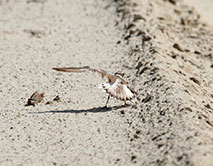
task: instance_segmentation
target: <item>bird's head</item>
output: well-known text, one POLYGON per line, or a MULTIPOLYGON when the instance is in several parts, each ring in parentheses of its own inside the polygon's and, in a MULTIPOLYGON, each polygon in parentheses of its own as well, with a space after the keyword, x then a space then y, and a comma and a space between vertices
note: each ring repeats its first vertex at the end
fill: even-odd
POLYGON ((124 77, 124 73, 120 71, 117 71, 117 73, 116 71, 114 75, 122 78, 124 77))

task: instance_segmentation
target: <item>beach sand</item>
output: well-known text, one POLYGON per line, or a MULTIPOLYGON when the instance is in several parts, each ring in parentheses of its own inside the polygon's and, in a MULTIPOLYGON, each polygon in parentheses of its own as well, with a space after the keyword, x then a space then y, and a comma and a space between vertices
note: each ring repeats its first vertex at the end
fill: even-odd
POLYGON ((213 34, 210 23, 201 17, 199 11, 182 1, 168 0, 162 1, 156 0, 150 1, 136 0, 102 1, 94 0, 57 0, 53 1, 43 0, 14 0, 8 1, 0 0, 0 104, 0 165, 8 166, 21 165, 58 165, 62 166, 111 165, 142 165, 146 166, 155 165, 183 165, 210 166, 213 162, 213 114, 213 57, 212 53, 213 43, 213 34), (103 108, 108 96, 96 87, 103 81, 98 74, 90 73, 63 73, 52 70, 53 67, 68 67, 71 66, 89 66, 105 70, 110 73, 125 71, 125 79, 129 82, 129 86, 136 90, 139 94, 140 101, 136 106, 122 107, 123 102, 114 99, 110 100, 108 109, 103 108), (34 106, 25 106, 29 98, 36 91, 45 93, 43 101, 34 106), (60 96, 60 101, 52 101, 56 96, 60 96))
POLYGON ((201 16, 202 21, 206 22, 208 24, 212 27, 213 27, 213 1, 211 0, 202 0, 204 1, 196 0, 184 0, 185 3, 190 6, 193 6, 201 16))

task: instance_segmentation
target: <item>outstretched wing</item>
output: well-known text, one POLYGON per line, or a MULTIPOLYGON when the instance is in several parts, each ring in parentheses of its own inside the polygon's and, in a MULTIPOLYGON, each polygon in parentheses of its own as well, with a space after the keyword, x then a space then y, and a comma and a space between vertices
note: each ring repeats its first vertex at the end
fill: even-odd
POLYGON ((118 99, 125 101, 137 102, 136 95, 136 93, 135 93, 130 89, 129 88, 126 84, 122 84, 122 79, 121 81, 118 77, 114 83, 104 83, 99 85, 101 86, 98 86, 104 90, 102 91, 104 91, 110 95, 118 99))
POLYGON ((57 68, 51 68, 54 70, 66 72, 84 72, 88 70, 89 66, 85 66, 83 67, 71 67, 57 68))
POLYGON ((103 70, 98 70, 96 69, 88 67, 90 66, 85 66, 83 67, 71 67, 57 68, 51 68, 54 70, 65 72, 82 72, 89 71, 96 72, 100 74, 101 74, 102 78, 103 78, 108 74, 103 70))

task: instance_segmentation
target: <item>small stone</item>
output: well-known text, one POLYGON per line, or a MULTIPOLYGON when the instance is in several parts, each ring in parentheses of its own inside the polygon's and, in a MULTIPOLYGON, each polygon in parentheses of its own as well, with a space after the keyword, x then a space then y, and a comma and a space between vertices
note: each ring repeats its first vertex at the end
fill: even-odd
POLYGON ((54 101, 60 102, 61 100, 58 94, 53 100, 54 101))
POLYGON ((185 50, 177 43, 176 43, 172 46, 175 48, 179 51, 183 52, 185 50))
POLYGON ((46 105, 50 105, 54 103, 52 101, 48 101, 44 104, 46 105))
POLYGON ((125 114, 124 110, 121 110, 120 112, 123 116, 125 114))
POLYGON ((165 115, 165 110, 161 110, 159 111, 160 115, 165 115))
POLYGON ((132 156, 131 157, 131 161, 135 160, 136 158, 136 156, 134 155, 132 156))

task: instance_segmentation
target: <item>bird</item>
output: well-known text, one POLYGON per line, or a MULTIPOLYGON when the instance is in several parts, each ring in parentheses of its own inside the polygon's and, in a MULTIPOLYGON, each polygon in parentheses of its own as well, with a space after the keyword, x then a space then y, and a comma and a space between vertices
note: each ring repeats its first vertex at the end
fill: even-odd
POLYGON ((38 93, 37 91, 33 93, 28 100, 26 105, 24 106, 28 106, 33 105, 34 106, 43 100, 44 96, 44 92, 40 93, 38 93))
POLYGON ((107 107, 110 97, 113 97, 119 100, 124 101, 124 102, 126 106, 128 101, 129 102, 136 104, 138 102, 138 98, 137 97, 138 93, 136 91, 129 87, 127 82, 123 79, 124 75, 124 73, 120 71, 115 72, 114 74, 110 74, 105 71, 101 69, 98 69, 92 68, 88 66, 85 66, 81 67, 69 67, 55 68, 51 68, 54 70, 64 72, 85 72, 90 71, 94 73, 99 73, 103 79, 107 82, 99 84, 99 86, 98 87, 108 94, 108 97, 106 103, 104 107, 107 108, 107 107))

